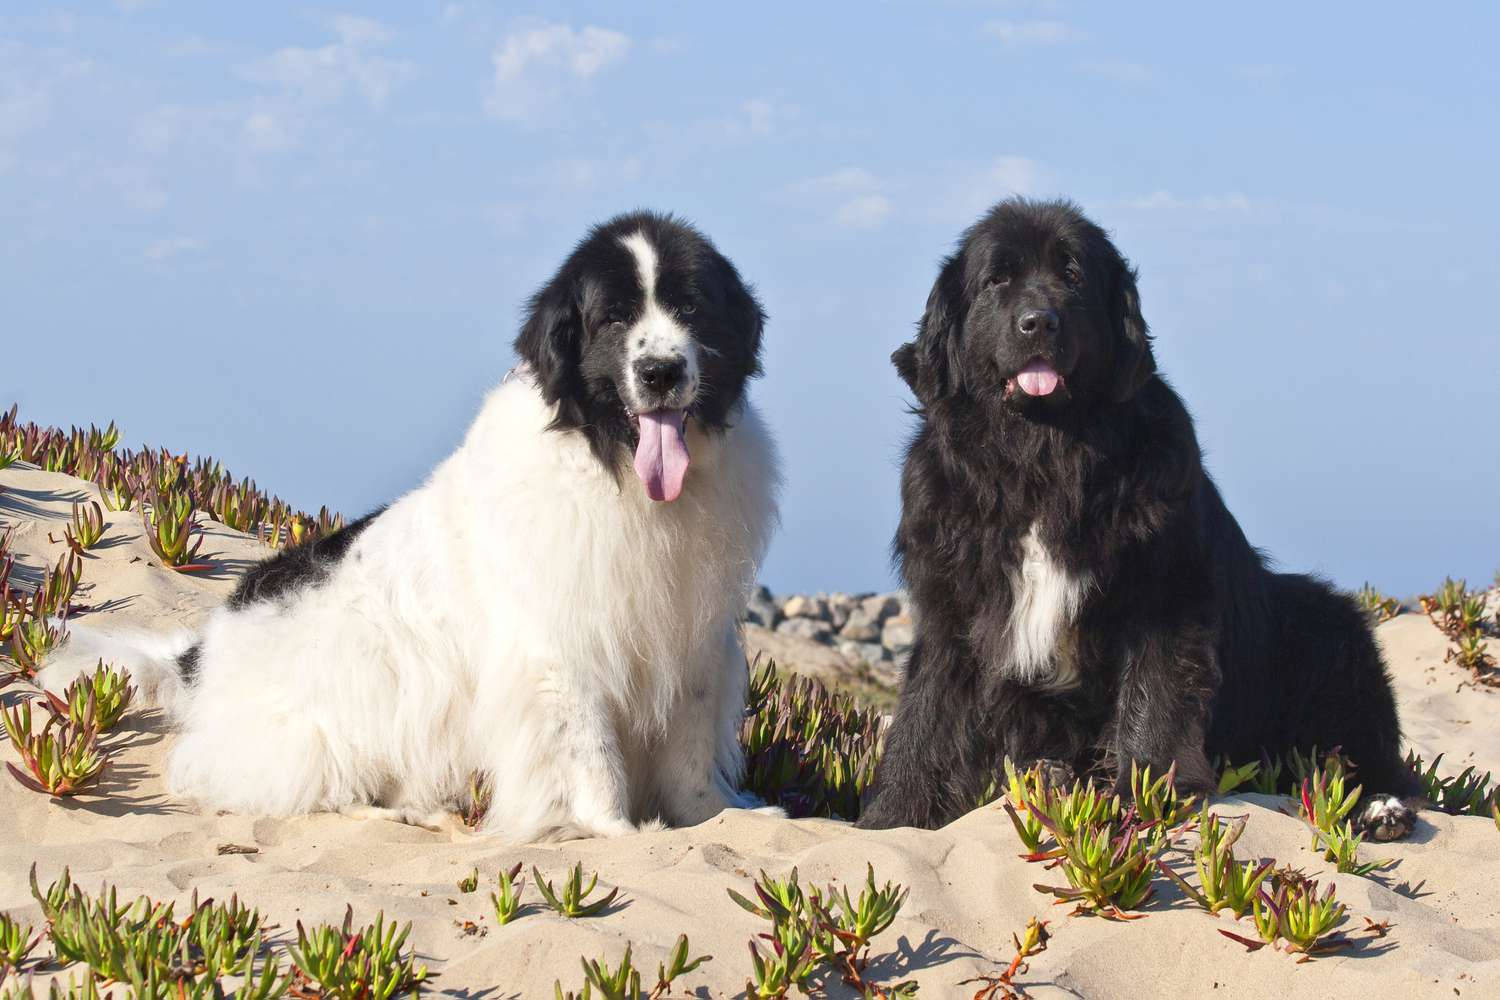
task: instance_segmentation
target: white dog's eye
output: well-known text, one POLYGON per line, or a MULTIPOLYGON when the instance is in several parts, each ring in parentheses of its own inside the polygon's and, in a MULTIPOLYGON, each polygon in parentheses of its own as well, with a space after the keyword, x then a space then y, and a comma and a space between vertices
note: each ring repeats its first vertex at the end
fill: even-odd
POLYGON ((683 315, 693 315, 696 311, 696 304, 690 301, 683 303, 679 308, 679 312, 683 315))

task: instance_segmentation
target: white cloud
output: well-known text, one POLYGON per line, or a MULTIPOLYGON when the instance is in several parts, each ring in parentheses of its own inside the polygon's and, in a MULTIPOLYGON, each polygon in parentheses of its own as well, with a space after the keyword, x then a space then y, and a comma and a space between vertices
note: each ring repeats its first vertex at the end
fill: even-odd
POLYGON ((882 225, 891 213, 893 203, 883 194, 869 194, 856 196, 838 207, 834 214, 834 221, 843 227, 857 229, 874 229, 882 225))
POLYGON ((372 19, 350 15, 337 15, 327 22, 338 40, 318 48, 285 47, 246 68, 243 74, 253 81, 275 86, 313 104, 335 104, 351 89, 358 91, 372 108, 382 108, 393 90, 412 76, 413 66, 409 61, 386 58, 369 51, 388 43, 395 36, 387 27, 372 19))
POLYGON ((182 236, 175 236, 154 241, 145 249, 144 254, 147 259, 154 261, 163 261, 182 254, 196 251, 202 248, 203 242, 197 238, 182 236))
POLYGON ((792 193, 808 198, 815 198, 832 204, 828 217, 833 223, 843 228, 866 230, 878 228, 888 219, 894 208, 893 202, 886 192, 889 185, 876 175, 863 167, 849 166, 818 177, 807 179, 793 186, 792 193))
POLYGON ((945 223, 965 225, 1000 200, 1015 195, 1037 195, 1048 183, 1047 171, 1039 161, 1016 155, 1002 155, 980 164, 961 164, 945 170, 943 179, 926 184, 924 188, 937 193, 933 208, 934 218, 945 223))
POLYGON ((1066 22, 1048 19, 1028 20, 1015 20, 999 19, 987 22, 983 27, 984 33, 1008 45, 1047 45, 1058 44, 1074 40, 1079 36, 1066 22))
POLYGON ((631 38, 619 32, 591 25, 576 29, 569 25, 544 22, 512 32, 496 45, 492 53, 493 71, 491 90, 485 101, 486 111, 494 117, 510 120, 523 120, 530 117, 556 97, 558 91, 577 86, 623 60, 631 47, 631 38))

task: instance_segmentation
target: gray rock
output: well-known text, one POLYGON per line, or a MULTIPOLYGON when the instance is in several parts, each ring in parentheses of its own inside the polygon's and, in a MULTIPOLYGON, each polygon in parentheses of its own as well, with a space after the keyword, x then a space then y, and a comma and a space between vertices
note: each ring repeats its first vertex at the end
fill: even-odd
POLYGON ((847 641, 838 642, 838 650, 845 658, 855 663, 861 663, 873 669, 888 659, 886 651, 879 643, 847 641))
POLYGON ((805 617, 789 617, 776 626, 777 633, 789 635, 822 643, 831 641, 833 633, 827 622, 805 617))
POLYGON ((909 616, 900 615, 886 620, 883 626, 881 640, 884 647, 892 652, 893 657, 901 657, 910 651, 914 637, 912 620, 909 616))
POLYGON ((855 610, 857 606, 856 602, 850 595, 842 593, 833 593, 828 596, 829 620, 835 630, 841 629, 847 621, 851 612, 855 610))
POLYGON ((878 594, 865 598, 861 603, 861 608, 869 618, 879 624, 884 622, 888 618, 902 614, 903 610, 901 601, 893 594, 878 594))
POLYGON ((899 660, 890 657, 868 664, 872 678, 880 685, 892 688, 899 688, 904 680, 906 663, 910 656, 904 654, 899 660))
POLYGON ((879 642, 881 635, 880 623, 869 615, 863 606, 856 606, 848 616, 846 621, 839 630, 839 635, 843 639, 855 642, 879 642))
POLYGON ((774 627, 780 619, 780 612, 773 596, 767 587, 758 585, 748 601, 745 618, 748 622, 770 628, 774 627))
POLYGON ((827 621, 829 616, 827 600, 821 597, 801 595, 794 595, 786 600, 782 606, 782 611, 787 619, 800 618, 815 619, 821 621, 827 621))

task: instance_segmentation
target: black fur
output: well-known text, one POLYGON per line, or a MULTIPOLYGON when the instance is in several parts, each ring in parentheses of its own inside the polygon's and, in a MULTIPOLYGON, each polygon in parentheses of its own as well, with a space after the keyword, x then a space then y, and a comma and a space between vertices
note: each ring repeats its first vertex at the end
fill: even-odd
POLYGON ((1132 760, 1163 769, 1176 762, 1180 785, 1199 792, 1214 789, 1213 754, 1243 763, 1269 754, 1338 746, 1357 766, 1364 791, 1409 794, 1414 780, 1400 758, 1395 698, 1367 621, 1350 599, 1312 577, 1273 573, 1247 541, 1203 468, 1191 418, 1177 394, 1157 374, 1132 270, 1105 234, 1068 202, 1003 202, 963 235, 957 252, 943 263, 915 341, 897 350, 892 360, 919 400, 919 424, 907 453, 902 483, 903 510, 893 549, 915 607, 916 636, 901 700, 860 825, 936 827, 967 811, 1006 755, 1022 766, 1045 758, 1124 783, 1132 760), (1012 584, 1024 538, 1034 525, 1046 553, 1071 574, 1093 579, 1074 622, 1055 645, 1052 666, 1075 666, 1078 684, 1064 691, 1023 686, 1007 675, 1012 584), (1016 390, 1016 371, 1040 356, 1063 377, 1056 393, 1032 397, 1016 390), (1056 334, 1024 334, 1018 317, 1036 309, 1054 309, 1060 321, 1056 334))
POLYGON ((581 431, 599 460, 616 474, 638 440, 638 430, 621 397, 619 382, 624 375, 624 334, 644 305, 635 260, 620 239, 638 231, 645 234, 658 255, 657 301, 673 311, 703 348, 701 387, 688 415, 708 431, 725 429, 747 380, 760 374, 759 355, 765 316, 759 303, 731 262, 698 230, 669 215, 638 211, 616 217, 590 230, 551 280, 531 298, 525 323, 514 344, 517 355, 534 370, 546 401, 558 407, 553 429, 581 431))
MULTIPOLYGON (((354 541, 383 511, 382 507, 334 532, 301 545, 286 549, 252 567, 241 579, 225 603, 230 609, 239 609, 256 602, 271 601, 293 590, 321 582, 346 554, 354 541)), ((186 683, 191 684, 195 681, 199 665, 200 645, 196 644, 178 657, 177 668, 179 674, 186 683)))

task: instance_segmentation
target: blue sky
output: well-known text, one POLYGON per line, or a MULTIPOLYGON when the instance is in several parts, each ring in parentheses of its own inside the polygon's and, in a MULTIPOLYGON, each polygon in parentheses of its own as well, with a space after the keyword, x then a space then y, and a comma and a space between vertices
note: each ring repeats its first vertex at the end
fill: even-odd
POLYGON ((701 225, 756 285, 770 314, 765 377, 754 389, 786 456, 783 525, 762 576, 777 590, 886 587, 906 398, 887 355, 912 332, 940 257, 982 208, 1011 193, 1076 198, 1136 263, 1161 366, 1194 410, 1210 467, 1251 538, 1285 565, 1409 595, 1451 574, 1487 581, 1500 560, 1495 293, 1500 286, 1497 7, 1448 4, 1440 17, 1405 5, 970 3, 692 5, 393 3, 340 6, 137 2, 4 6, 0 19, 0 399, 45 422, 120 421, 128 441, 212 454, 295 503, 359 512, 409 489, 456 443, 486 389, 507 370, 522 303, 591 222, 639 206, 677 211, 701 225))

